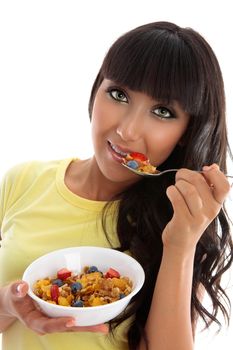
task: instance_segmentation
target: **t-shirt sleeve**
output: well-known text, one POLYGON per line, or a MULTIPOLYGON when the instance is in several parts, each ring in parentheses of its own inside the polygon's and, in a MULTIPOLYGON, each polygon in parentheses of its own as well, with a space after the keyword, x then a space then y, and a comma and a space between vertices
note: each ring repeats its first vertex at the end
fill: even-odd
POLYGON ((24 180, 24 175, 28 167, 28 163, 22 163, 24 164, 20 164, 16 165, 8 170, 1 180, 0 185, 0 230, 2 225, 2 224, 5 214, 7 211, 16 201, 21 195, 24 192, 26 184, 24 180))

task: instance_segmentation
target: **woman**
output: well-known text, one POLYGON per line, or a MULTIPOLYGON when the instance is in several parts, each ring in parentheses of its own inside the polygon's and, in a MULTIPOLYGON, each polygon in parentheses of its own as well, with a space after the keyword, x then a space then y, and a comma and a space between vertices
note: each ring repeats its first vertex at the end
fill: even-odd
POLYGON ((232 245, 227 218, 223 203, 231 187, 226 178, 226 155, 228 146, 226 128, 224 90, 221 72, 216 58, 211 48, 197 32, 166 22, 156 22, 136 28, 119 38, 112 46, 106 56, 93 86, 89 105, 94 151, 93 157, 86 160, 73 159, 43 163, 33 162, 17 166, 6 175, 1 192, 2 247, 0 253, 2 273, 0 295, 1 328, 5 347, 43 349, 70 349, 75 345, 79 349, 147 349, 166 350, 170 349, 193 350, 195 327, 198 316, 202 317, 208 326, 213 321, 219 323, 216 316, 219 309, 229 317, 220 295, 227 296, 220 284, 222 274, 230 267, 232 260, 232 245), (110 323, 110 334, 106 325, 85 328, 75 327, 70 318, 50 319, 37 310, 27 294, 27 284, 19 281, 26 266, 38 256, 55 249, 74 245, 99 245, 130 252, 143 266, 146 276, 145 284, 124 313, 110 323), (159 169, 181 168, 175 175, 167 174, 154 179, 141 178, 122 166, 122 160, 129 152, 138 152, 146 155, 159 169), (202 304, 203 293, 206 289, 214 305, 212 311, 206 310, 202 304), (12 266, 17 259, 18 269, 12 266), (203 170, 202 175, 192 170, 203 170))

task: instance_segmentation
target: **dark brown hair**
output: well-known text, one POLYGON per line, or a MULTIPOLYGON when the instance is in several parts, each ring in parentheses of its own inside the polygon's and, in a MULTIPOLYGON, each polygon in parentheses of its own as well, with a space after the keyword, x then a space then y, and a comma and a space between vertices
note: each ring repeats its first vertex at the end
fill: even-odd
MULTIPOLYGON (((183 146, 177 145, 173 152, 165 162, 161 164, 160 169, 172 167, 185 167, 191 169, 201 169, 203 165, 217 163, 222 171, 226 173, 226 156, 229 149, 227 137, 225 114, 225 99, 222 75, 217 59, 210 46, 200 34, 190 28, 182 28, 172 23, 166 22, 155 22, 135 28, 119 38, 110 48, 105 58, 92 88, 89 104, 90 119, 96 93, 104 78, 109 79, 132 90, 143 92, 155 99, 168 101, 176 99, 190 116, 189 126, 183 140, 183 146)), ((120 201, 117 217, 117 231, 120 243, 119 249, 123 251, 129 249, 131 253, 143 266, 146 277, 145 284, 121 317, 112 322, 113 327, 132 315, 135 315, 128 332, 129 349, 135 349, 144 333, 144 327, 148 314, 155 284, 161 261, 163 246, 161 236, 164 228, 173 215, 172 207, 166 195, 166 189, 169 185, 174 184, 174 176, 168 175, 157 179, 143 179, 121 193, 117 197, 120 201)), ((197 244, 195 258, 192 291, 191 309, 192 321, 200 314, 207 327, 214 321, 221 325, 216 316, 220 308, 225 318, 229 323, 229 315, 230 301, 220 283, 222 274, 230 267, 233 257, 233 248, 229 228, 229 222, 225 208, 222 208, 218 216, 208 227, 197 244), (198 300, 197 291, 201 282, 212 301, 212 311, 207 310, 198 300)), ((107 229, 105 223, 106 213, 111 201, 103 213, 103 225, 107 235, 107 229)))

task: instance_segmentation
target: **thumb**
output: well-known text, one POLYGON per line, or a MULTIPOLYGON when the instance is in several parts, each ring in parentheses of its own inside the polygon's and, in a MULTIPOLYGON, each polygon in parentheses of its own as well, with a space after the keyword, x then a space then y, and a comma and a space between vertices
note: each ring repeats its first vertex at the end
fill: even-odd
POLYGON ((24 281, 18 281, 11 284, 10 290, 12 294, 15 298, 22 298, 26 296, 29 288, 28 284, 24 281))

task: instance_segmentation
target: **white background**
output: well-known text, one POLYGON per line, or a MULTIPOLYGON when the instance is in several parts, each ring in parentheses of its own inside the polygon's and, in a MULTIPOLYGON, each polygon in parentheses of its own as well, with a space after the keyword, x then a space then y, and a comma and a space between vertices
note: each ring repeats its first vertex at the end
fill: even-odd
MULTIPOLYGON (((232 64, 233 60, 232 43, 232 17, 230 7, 230 1, 198 0, 193 1, 167 0, 156 1, 122 0, 113 1, 107 0, 90 1, 32 0, 22 0, 18 1, 6 0, 0 2, 0 124, 1 128, 0 143, 0 177, 14 164, 33 159, 56 159, 75 156, 82 158, 92 156, 92 150, 87 105, 91 86, 107 50, 114 40, 120 35, 136 26, 152 21, 167 20, 182 26, 190 26, 200 32, 207 40, 215 51, 221 66, 226 88, 227 112, 230 142, 233 143, 232 134, 233 124, 231 120, 233 109, 232 86, 233 71, 232 64)), ((209 334, 197 334, 195 350, 203 350, 210 346, 212 350, 221 348, 230 349, 233 342, 232 326, 213 339, 213 331, 209 334)), ((229 289, 229 294, 233 293, 232 283, 227 273, 225 279, 229 289)), ((232 204, 230 199, 228 208, 232 209, 232 204)), ((232 164, 229 169, 233 174, 232 164)))

